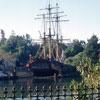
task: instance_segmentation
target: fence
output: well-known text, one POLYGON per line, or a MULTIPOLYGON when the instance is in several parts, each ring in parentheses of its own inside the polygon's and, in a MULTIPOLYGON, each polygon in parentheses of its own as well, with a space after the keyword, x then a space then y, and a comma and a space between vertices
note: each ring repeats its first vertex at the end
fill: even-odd
POLYGON ((55 87, 51 86, 47 87, 43 86, 41 89, 41 87, 37 87, 37 86, 33 88, 29 87, 27 90, 22 87, 19 89, 14 87, 10 90, 9 90, 6 88, 5 87, 3 91, 0 91, 1 92, 3 93, 0 93, 0 100, 6 100, 11 99, 9 100, 14 100, 19 98, 21 100, 25 99, 26 100, 26 99, 29 100, 100 100, 100 88, 99 84, 98 87, 94 88, 92 85, 91 88, 89 88, 86 86, 82 87, 78 86, 77 88, 70 86, 72 87, 68 88, 64 85, 65 86, 60 87, 62 86, 57 86, 55 87))

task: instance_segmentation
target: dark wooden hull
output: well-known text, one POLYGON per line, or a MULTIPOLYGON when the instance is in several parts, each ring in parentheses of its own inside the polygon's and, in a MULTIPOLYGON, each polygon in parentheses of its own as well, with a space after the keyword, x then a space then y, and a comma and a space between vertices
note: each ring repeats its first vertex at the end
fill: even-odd
POLYGON ((59 68, 61 67, 61 63, 58 62, 53 60, 52 61, 48 59, 36 58, 38 59, 33 59, 33 61, 30 65, 31 71, 33 72, 33 76, 41 77, 48 76, 55 76, 56 74, 56 77, 59 73, 59 68))
POLYGON ((59 72, 55 70, 42 69, 34 69, 32 70, 33 72, 33 76, 41 77, 50 76, 58 75, 59 72))

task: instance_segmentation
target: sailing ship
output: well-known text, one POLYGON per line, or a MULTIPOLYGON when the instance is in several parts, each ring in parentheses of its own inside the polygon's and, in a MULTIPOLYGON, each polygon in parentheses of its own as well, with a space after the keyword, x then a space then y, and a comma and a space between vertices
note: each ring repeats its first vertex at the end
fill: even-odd
POLYGON ((46 10, 47 12, 43 14, 38 14, 39 18, 35 18, 38 19, 43 19, 44 24, 43 27, 44 30, 43 35, 42 42, 41 46, 42 44, 42 48, 41 52, 42 51, 39 56, 34 56, 30 55, 29 65, 28 63, 27 67, 33 72, 33 76, 59 76, 61 77, 63 73, 64 70, 62 69, 65 67, 64 62, 64 49, 63 51, 60 47, 60 44, 62 44, 62 40, 64 39, 60 38, 63 36, 59 36, 59 22, 64 21, 69 21, 67 20, 60 20, 60 17, 64 17, 59 14, 65 13, 63 11, 59 12, 58 10, 59 8, 58 3, 56 3, 56 7, 52 7, 50 3, 49 3, 47 8, 43 9, 40 10, 46 10), (53 25, 55 24, 54 30, 55 30, 53 33, 52 29, 52 25, 53 25), (46 26, 48 30, 46 33, 46 26), (48 55, 46 50, 46 49, 48 49, 48 55), (52 10, 55 10, 55 12, 52 12, 52 10), (62 54, 60 53, 61 51, 62 53, 62 54), (47 23, 47 27, 46 25, 47 23))

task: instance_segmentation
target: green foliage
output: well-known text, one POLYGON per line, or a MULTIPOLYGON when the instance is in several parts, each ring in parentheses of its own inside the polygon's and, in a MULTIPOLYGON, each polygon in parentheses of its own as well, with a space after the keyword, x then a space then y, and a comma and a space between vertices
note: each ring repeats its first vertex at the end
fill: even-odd
POLYGON ((3 50, 8 51, 8 48, 6 44, 2 44, 0 47, 0 50, 3 50))
POLYGON ((100 46, 99 48, 98 40, 97 36, 93 35, 88 41, 87 45, 85 49, 85 52, 83 53, 87 54, 85 55, 91 59, 92 63, 97 63, 98 59, 99 51, 100 46))
POLYGON ((84 50, 85 45, 86 45, 84 41, 74 40, 73 41, 73 47, 71 48, 67 48, 65 52, 66 58, 69 57, 75 56, 76 55, 84 50))
POLYGON ((16 56, 13 54, 8 53, 3 50, 0 50, 0 59, 4 59, 6 61, 16 61, 16 56))
POLYGON ((64 63, 72 66, 77 66, 80 61, 81 60, 83 56, 83 52, 80 52, 80 53, 76 55, 73 57, 66 58, 64 63))
MULTIPOLYGON (((69 87, 69 90, 72 90, 73 94, 74 93, 79 95, 75 97, 79 100, 91 100, 92 98, 92 96, 90 95, 84 95, 86 94, 84 93, 88 94, 89 93, 90 94, 91 92, 90 88, 86 85, 88 84, 85 85, 83 81, 79 82, 78 82, 74 80, 72 80, 69 87)), ((68 100, 73 100, 71 99, 70 99, 68 100)))
POLYGON ((84 41, 74 40, 73 41, 74 46, 73 47, 74 55, 78 54, 78 53, 83 51, 84 49, 83 42, 85 45, 85 42, 84 41))
POLYGON ((100 71, 100 66, 97 62, 97 64, 93 64, 90 58, 85 58, 81 60, 79 66, 77 68, 78 71, 80 71, 82 77, 86 85, 87 83, 88 87, 90 85, 91 86, 92 85, 97 86, 100 81, 100 73, 99 75, 100 71))
POLYGON ((32 42, 32 40, 29 34, 23 35, 25 36, 21 36, 13 34, 8 38, 8 39, 4 45, 3 43, 0 47, 0 49, 6 51, 8 53, 15 55, 18 63, 20 64, 20 63, 24 64, 27 63, 28 59, 29 61, 29 56, 30 54, 35 55, 37 51, 37 50, 39 47, 39 45, 32 42))
POLYGON ((1 31, 0 34, 1 34, 0 45, 4 44, 6 42, 5 33, 3 29, 0 30, 1 31))
POLYGON ((65 51, 66 58, 70 57, 74 55, 73 50, 72 48, 67 48, 65 51))
POLYGON ((94 34, 88 41, 87 46, 85 46, 85 48, 83 52, 79 53, 80 54, 73 56, 75 57, 70 57, 65 60, 65 63, 68 64, 72 65, 73 66, 78 66, 76 67, 79 72, 80 72, 84 82, 82 82, 88 86, 89 86, 93 85, 95 88, 100 81, 100 60, 99 56, 100 58, 100 52, 99 54, 100 50, 100 44, 98 43, 98 39, 94 34))

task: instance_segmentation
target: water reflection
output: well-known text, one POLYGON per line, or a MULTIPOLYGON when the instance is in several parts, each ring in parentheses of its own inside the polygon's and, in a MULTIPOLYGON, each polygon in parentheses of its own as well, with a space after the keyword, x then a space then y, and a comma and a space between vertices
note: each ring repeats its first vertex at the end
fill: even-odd
MULTIPOLYGON (((3 95, 4 87, 7 87, 7 91, 9 91, 8 94, 8 96, 12 97, 10 96, 14 95, 12 93, 12 88, 15 87, 17 92, 16 96, 19 97, 21 96, 20 89, 22 85, 24 87, 24 91, 27 91, 30 85, 31 86, 33 91, 36 85, 37 86, 41 89, 43 85, 45 85, 47 90, 48 88, 51 84, 53 88, 55 91, 56 86, 58 85, 62 87, 64 85, 66 85, 66 87, 69 87, 70 84, 73 79, 73 78, 56 78, 58 79, 52 78, 36 78, 30 77, 32 78, 23 78, 15 80, 1 80, 0 83, 0 96, 3 96, 4 94, 3 95)), ((79 82, 81 79, 77 78, 75 79, 73 80, 75 80, 79 82)), ((29 94, 27 93, 29 92, 25 92, 25 95, 29 94)), ((32 92, 33 94, 35 93, 33 92, 32 92)))
POLYGON ((13 87, 13 86, 17 87, 21 87, 21 86, 25 87, 25 88, 30 86, 34 87, 35 86, 39 86, 39 87, 44 85, 47 86, 53 85, 51 86, 58 85, 69 85, 70 83, 73 79, 77 81, 81 81, 80 80, 79 78, 56 78, 58 79, 52 78, 35 78, 31 77, 29 78, 22 78, 15 80, 1 80, 0 83, 0 87, 13 87))

